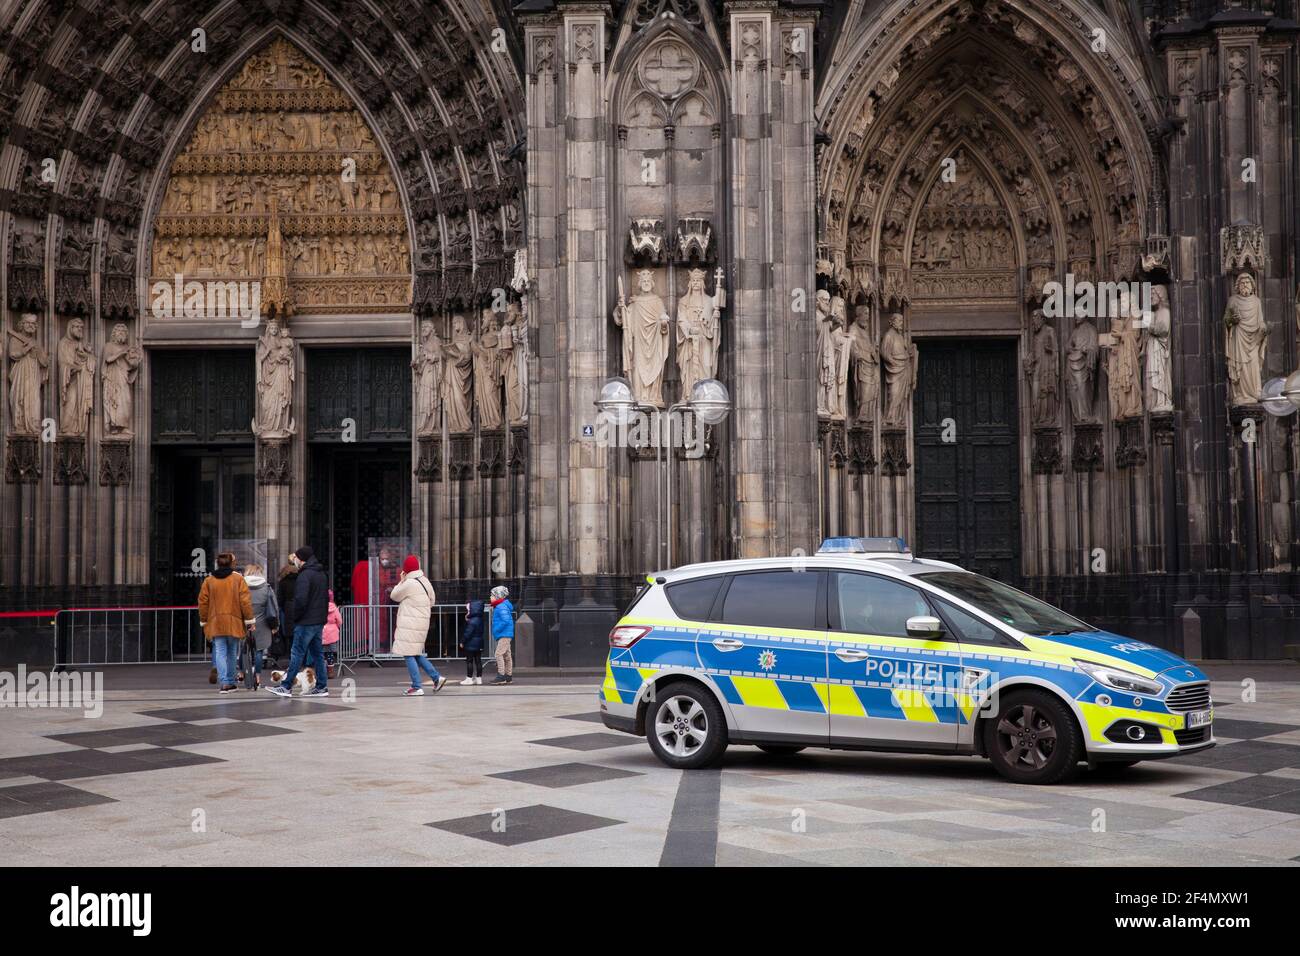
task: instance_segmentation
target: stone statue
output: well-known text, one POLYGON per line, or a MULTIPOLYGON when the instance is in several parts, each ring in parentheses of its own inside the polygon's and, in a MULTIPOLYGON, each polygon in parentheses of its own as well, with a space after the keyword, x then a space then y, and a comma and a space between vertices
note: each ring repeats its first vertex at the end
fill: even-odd
POLYGON ((133 389, 143 357, 139 350, 129 343, 128 328, 124 323, 118 323, 114 327, 103 352, 103 373, 102 377, 105 438, 129 438, 133 436, 133 389))
POLYGON ((819 290, 817 303, 818 339, 818 416, 844 421, 846 414, 846 398, 850 345, 850 337, 845 327, 845 311, 844 300, 840 297, 822 299, 823 290, 819 290), (823 305, 829 303, 829 310, 823 311, 823 305))
POLYGON ((910 398, 915 385, 917 360, 916 351, 904 326, 904 319, 901 313, 894 313, 890 320, 890 325, 881 342, 880 353, 884 370, 886 401, 883 425, 894 428, 905 428, 910 414, 910 398))
POLYGON ((69 321, 66 331, 57 348, 59 375, 59 436, 84 437, 88 432, 90 415, 92 411, 95 370, 95 355, 85 341, 85 325, 82 319, 74 318, 69 321))
POLYGON ((1139 336, 1140 318, 1126 288, 1122 288, 1119 297, 1119 310, 1112 316, 1109 335, 1099 338, 1099 344, 1107 350, 1106 364, 1111 419, 1116 422, 1141 416, 1143 409, 1139 348, 1139 336))
POLYGON ((505 387, 508 425, 518 425, 526 423, 528 416, 528 325, 518 303, 511 302, 507 304, 505 321, 499 334, 499 345, 501 352, 501 374, 505 387))
POLYGON ((1167 286, 1155 285, 1152 289, 1151 316, 1143 337, 1143 348, 1146 364, 1147 399, 1149 410, 1158 414, 1173 411, 1171 367, 1171 316, 1167 286))
POLYGON ((689 273, 686 293, 678 300, 676 341, 677 347, 677 360, 682 389, 682 401, 689 401, 692 389, 696 382, 716 377, 718 352, 720 341, 719 321, 721 314, 716 298, 704 292, 705 271, 693 268, 689 273))
POLYGON ((850 361, 852 366, 855 398, 855 417, 858 422, 871 422, 875 418, 880 386, 880 358, 879 351, 872 337, 870 327, 870 306, 864 303, 856 306, 854 323, 849 331, 850 339, 850 361))
POLYGON ((39 344, 37 315, 25 312, 19 320, 19 330, 8 330, 7 350, 10 361, 9 376, 9 396, 13 435, 35 437, 41 433, 41 394, 43 386, 48 379, 48 353, 39 344))
POLYGON ((471 404, 474 345, 464 316, 456 315, 453 319, 451 339, 442 347, 445 360, 443 372, 443 407, 449 433, 461 433, 472 431, 471 404))
POLYGON ((1067 370, 1067 388, 1074 421, 1078 423, 1095 423, 1095 389, 1099 350, 1099 337, 1096 327, 1086 315, 1080 314, 1075 316, 1075 327, 1068 341, 1066 354, 1067 370))
POLYGON ((1059 380, 1060 372, 1058 342, 1055 329, 1047 323, 1041 309, 1034 309, 1031 315, 1032 330, 1030 352, 1024 361, 1025 374, 1029 378, 1032 413, 1033 425, 1056 425, 1059 409, 1059 380))
POLYGON ((292 416, 293 389, 295 378, 295 356, 294 343, 287 330, 278 321, 272 320, 267 323, 265 331, 258 343, 256 351, 257 391, 257 410, 252 429, 255 436, 262 439, 286 439, 296 432, 292 416))
POLYGON ((500 369, 500 342, 494 314, 491 309, 484 309, 481 314, 479 339, 472 343, 473 359, 474 395, 479 414, 479 421, 482 429, 495 429, 501 427, 502 415, 499 388, 501 374, 500 369))
POLYGON ((626 301, 623 296, 621 278, 618 304, 614 312, 614 321, 622 330, 622 370, 631 384, 634 399, 639 403, 663 408, 662 387, 663 373, 667 358, 669 319, 663 300, 656 293, 653 273, 647 269, 637 272, 637 287, 639 291, 626 301))
POLYGON ((412 369, 416 377, 416 395, 415 416, 417 437, 437 436, 440 432, 440 405, 442 381, 443 349, 442 343, 431 320, 425 319, 420 324, 416 355, 411 364, 412 369))
POLYGON ((1226 350, 1230 404, 1234 406, 1259 403, 1262 387, 1262 377, 1269 329, 1264 317, 1254 278, 1250 274, 1242 272, 1236 277, 1233 295, 1229 298, 1224 316, 1226 350))

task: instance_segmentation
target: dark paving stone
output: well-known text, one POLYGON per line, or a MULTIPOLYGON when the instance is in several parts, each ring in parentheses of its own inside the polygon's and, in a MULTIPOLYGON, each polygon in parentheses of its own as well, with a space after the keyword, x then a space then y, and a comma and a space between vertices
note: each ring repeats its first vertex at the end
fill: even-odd
POLYGON ((638 743, 638 739, 630 735, 611 733, 588 733, 570 736, 550 738, 527 741, 530 743, 579 751, 588 751, 632 745, 638 743))
POLYGON ((528 783, 551 788, 560 788, 610 780, 645 775, 641 773, 582 763, 564 763, 560 764, 522 770, 490 774, 490 777, 528 783))
POLYGON ((1215 719, 1213 727, 1215 735, 1242 740, 1251 740, 1263 737, 1300 730, 1300 726, 1287 724, 1271 723, 1247 720, 1223 719, 1215 719))
POLYGON ((558 719, 562 719, 589 722, 600 724, 602 723, 601 714, 594 712, 584 712, 584 713, 565 715, 559 715, 558 719))
POLYGON ((624 821, 542 805, 533 805, 507 810, 501 818, 489 813, 428 823, 429 827, 478 839, 504 846, 510 846, 552 838, 620 824, 624 821), (495 823, 499 831, 492 829, 495 823))
POLYGON ((298 733, 298 731, 266 724, 239 721, 232 723, 202 725, 174 723, 111 730, 52 735, 49 739, 88 748, 100 748, 145 743, 160 746, 182 746, 298 733))
POLYGON ((1184 764, 1234 771, 1261 774, 1284 768, 1300 767, 1300 747, 1260 740, 1246 740, 1237 743, 1223 744, 1209 750, 1170 758, 1184 764))
POLYGON ((118 802, 111 798, 60 784, 44 783, 0 788, 0 819, 73 808, 118 802))
POLYGON ((345 711, 355 709, 350 706, 331 704, 326 701, 276 698, 268 694, 254 699, 234 700, 226 698, 220 699, 212 704, 154 710, 141 712, 145 716, 180 722, 207 720, 223 717, 243 721, 270 719, 333 711, 345 711))
MULTIPOLYGON (((1258 775, 1177 794, 1173 796, 1227 805, 1260 808, 1263 801, 1272 801, 1289 796, 1300 799, 1300 781, 1287 778, 1258 775)), ((1286 810, 1286 812, 1300 813, 1300 809, 1286 810)), ((1269 809, 1281 809, 1277 805, 1269 809)), ((1293 799, 1292 804, 1300 806, 1293 799)))
MULTIPOLYGON (((19 775, 41 777, 51 781, 152 770, 173 766, 185 766, 222 762, 219 758, 173 750, 152 749, 117 753, 89 750, 37 755, 0 760, 0 773, 7 771, 20 771, 19 775)), ((7 794, 24 788, 2 788, 7 794)))

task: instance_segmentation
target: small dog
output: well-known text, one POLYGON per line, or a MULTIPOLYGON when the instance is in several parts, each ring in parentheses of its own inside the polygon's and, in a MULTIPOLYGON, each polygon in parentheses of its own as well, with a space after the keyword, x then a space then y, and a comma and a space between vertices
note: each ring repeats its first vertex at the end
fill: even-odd
MULTIPOLYGON (((300 670, 296 676, 294 684, 298 691, 299 695, 305 694, 315 686, 316 680, 316 674, 313 668, 309 666, 300 670)), ((277 684, 282 683, 286 675, 286 671, 277 670, 271 672, 271 679, 277 684)))

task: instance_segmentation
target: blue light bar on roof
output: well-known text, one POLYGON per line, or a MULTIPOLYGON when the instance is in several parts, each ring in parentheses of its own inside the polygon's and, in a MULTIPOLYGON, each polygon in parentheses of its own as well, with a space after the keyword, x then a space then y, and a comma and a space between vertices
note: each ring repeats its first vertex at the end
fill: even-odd
POLYGON ((824 540, 818 550, 817 554, 889 553, 904 554, 909 553, 904 539, 897 537, 831 537, 824 540))

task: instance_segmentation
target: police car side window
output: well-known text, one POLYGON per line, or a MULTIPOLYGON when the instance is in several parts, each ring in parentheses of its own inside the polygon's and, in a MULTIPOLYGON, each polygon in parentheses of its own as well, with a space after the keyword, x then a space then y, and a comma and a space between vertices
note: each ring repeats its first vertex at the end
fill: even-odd
POLYGON ((707 621, 719 588, 724 579, 721 575, 712 577, 690 580, 668 585, 665 589, 669 602, 677 616, 685 620, 703 622, 707 621))
POLYGON ((723 603, 722 620, 727 625, 742 625, 798 629, 812 629, 816 628, 819 573, 807 571, 799 572, 792 570, 736 574, 732 580, 723 603))
POLYGON ((862 573, 836 572, 839 631, 882 636, 907 637, 906 622, 909 617, 931 615, 931 610, 925 598, 918 590, 887 578, 862 573))
POLYGON ((942 599, 934 598, 944 615, 959 631, 959 639, 969 643, 992 644, 1006 644, 1007 642, 1001 632, 951 603, 942 599))

